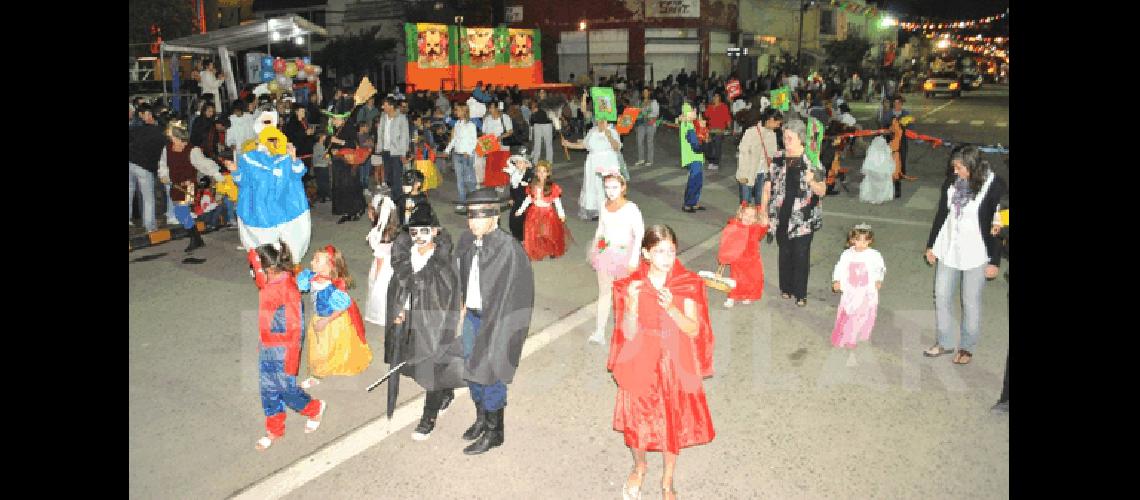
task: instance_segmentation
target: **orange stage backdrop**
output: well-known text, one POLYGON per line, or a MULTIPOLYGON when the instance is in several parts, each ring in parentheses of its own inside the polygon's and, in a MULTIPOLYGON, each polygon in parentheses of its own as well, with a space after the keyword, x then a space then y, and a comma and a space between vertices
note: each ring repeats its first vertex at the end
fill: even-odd
POLYGON ((541 36, 539 30, 504 28, 464 27, 425 23, 405 23, 407 53, 406 81, 417 89, 440 90, 442 80, 450 79, 459 84, 459 69, 462 64, 462 90, 472 89, 479 80, 486 84, 508 86, 517 85, 524 90, 543 85, 541 54, 541 36))

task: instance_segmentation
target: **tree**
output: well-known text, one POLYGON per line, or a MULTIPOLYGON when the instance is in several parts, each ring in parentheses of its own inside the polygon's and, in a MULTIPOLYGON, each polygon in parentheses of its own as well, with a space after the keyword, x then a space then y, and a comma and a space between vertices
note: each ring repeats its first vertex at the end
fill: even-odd
POLYGON ((377 37, 382 27, 375 26, 366 31, 356 34, 349 34, 330 40, 319 53, 319 59, 321 66, 335 69, 336 74, 339 78, 346 74, 361 75, 368 73, 378 61, 380 55, 389 53, 395 49, 396 43, 395 39, 377 37))
POLYGON ((169 40, 198 33, 200 31, 195 21, 196 11, 192 1, 186 0, 129 0, 129 43, 133 44, 150 43, 154 42, 155 37, 151 32, 152 25, 157 26, 161 31, 161 35, 164 40, 169 40))
POLYGON ((860 67, 865 55, 870 48, 871 44, 865 39, 860 37, 851 36, 844 40, 830 42, 824 45, 827 55, 827 63, 838 65, 846 72, 852 69, 860 67))

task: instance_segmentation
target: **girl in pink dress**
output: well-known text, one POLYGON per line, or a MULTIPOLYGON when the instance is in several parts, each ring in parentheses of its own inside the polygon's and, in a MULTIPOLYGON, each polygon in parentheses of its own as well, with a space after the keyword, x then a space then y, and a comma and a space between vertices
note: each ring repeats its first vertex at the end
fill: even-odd
POLYGON ((849 232, 848 240, 849 248, 844 251, 834 269, 832 287, 834 292, 842 292, 835 325, 831 338, 832 346, 852 348, 847 363, 851 367, 856 364, 854 350, 857 341, 868 341, 875 321, 878 303, 878 292, 885 274, 885 264, 879 252, 870 248, 874 238, 871 227, 861 223, 849 232))

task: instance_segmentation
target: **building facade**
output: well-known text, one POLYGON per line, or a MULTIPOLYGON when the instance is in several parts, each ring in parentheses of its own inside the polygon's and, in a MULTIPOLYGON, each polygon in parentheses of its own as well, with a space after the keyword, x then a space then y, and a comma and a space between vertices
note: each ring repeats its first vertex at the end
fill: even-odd
POLYGON ((546 80, 568 82, 571 74, 580 75, 592 69, 597 77, 620 75, 632 80, 660 81, 683 70, 703 76, 727 74, 731 69, 731 62, 725 52, 736 34, 740 0, 582 0, 575 2, 552 2, 548 0, 506 0, 507 26, 540 29, 544 38, 543 59, 546 80))

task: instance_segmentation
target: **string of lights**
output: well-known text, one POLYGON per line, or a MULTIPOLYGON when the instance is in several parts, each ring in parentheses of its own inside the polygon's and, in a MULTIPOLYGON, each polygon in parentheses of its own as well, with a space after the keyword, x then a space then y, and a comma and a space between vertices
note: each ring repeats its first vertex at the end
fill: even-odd
POLYGON ((927 30, 965 29, 981 27, 1006 18, 1009 14, 1009 9, 1002 13, 978 19, 943 22, 922 21, 918 22, 909 22, 899 21, 899 28, 910 31, 927 30))

